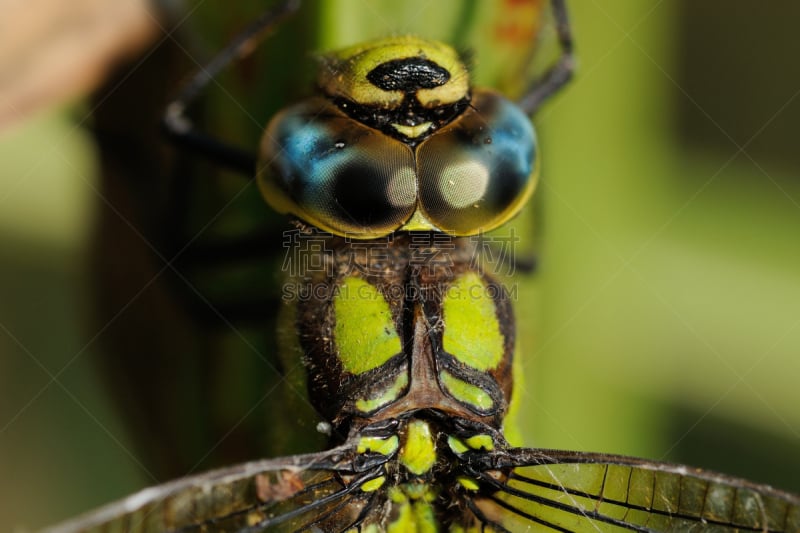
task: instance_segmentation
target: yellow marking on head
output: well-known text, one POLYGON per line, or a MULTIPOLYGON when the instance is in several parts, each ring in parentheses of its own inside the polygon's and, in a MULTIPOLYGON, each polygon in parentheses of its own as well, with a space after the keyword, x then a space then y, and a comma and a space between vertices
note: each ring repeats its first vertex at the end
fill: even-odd
POLYGON ((426 59, 438 65, 449 73, 450 79, 441 86, 417 90, 417 99, 423 106, 432 107, 454 103, 466 97, 469 92, 469 76, 468 71, 455 50, 448 45, 411 36, 385 38, 356 45, 323 56, 318 81, 319 86, 328 96, 345 98, 358 104, 391 108, 399 105, 404 97, 404 92, 382 90, 371 83, 366 77, 372 70, 384 63, 395 60, 418 57, 426 59))
POLYGON ((406 137, 410 139, 414 139, 419 137, 426 133, 432 126, 432 122, 426 122, 413 126, 404 125, 398 124, 392 124, 392 127, 397 131, 406 137))
POLYGON ((400 229, 402 231, 440 231, 438 227, 434 225, 420 209, 417 209, 411 217, 400 229))

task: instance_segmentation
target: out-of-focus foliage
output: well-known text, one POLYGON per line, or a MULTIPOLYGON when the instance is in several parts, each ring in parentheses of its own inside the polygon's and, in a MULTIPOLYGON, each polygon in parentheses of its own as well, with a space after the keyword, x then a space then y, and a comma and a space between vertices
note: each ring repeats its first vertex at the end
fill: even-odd
POLYGON ((74 98, 96 87, 120 58, 133 54, 155 35, 157 27, 156 18, 146 0, 8 0, 2 3, 0 22, 0 131, 30 116, 33 112, 74 98))

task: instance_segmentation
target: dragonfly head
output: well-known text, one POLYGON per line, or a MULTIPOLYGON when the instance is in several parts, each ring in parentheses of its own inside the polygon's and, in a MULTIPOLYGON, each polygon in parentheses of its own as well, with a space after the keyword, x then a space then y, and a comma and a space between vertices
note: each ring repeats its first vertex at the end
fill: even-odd
POLYGON ((265 201, 278 212, 291 214, 326 232, 355 239, 375 239, 400 231, 435 231, 457 236, 475 235, 495 229, 516 215, 533 192, 538 174, 539 162, 536 136, 528 117, 517 105, 495 92, 470 88, 469 73, 456 52, 446 45, 413 37, 395 37, 356 46, 324 56, 318 79, 319 95, 284 109, 271 120, 263 138, 259 155, 258 180, 265 201))

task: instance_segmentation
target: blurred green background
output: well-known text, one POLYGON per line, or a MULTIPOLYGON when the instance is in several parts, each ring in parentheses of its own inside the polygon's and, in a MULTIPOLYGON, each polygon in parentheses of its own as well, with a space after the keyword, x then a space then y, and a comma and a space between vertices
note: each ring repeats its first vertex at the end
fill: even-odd
MULTIPOLYGON (((792 23, 800 17, 800 6, 790 0, 756 4, 746 0, 573 0, 570 4, 580 65, 575 81, 536 116, 544 162, 538 205, 542 210, 541 269, 534 280, 522 280, 517 310, 527 380, 516 391, 524 396, 524 432, 529 445, 619 453, 706 467, 800 492, 800 179, 800 153, 796 148, 800 118, 800 64, 793 60, 800 42, 792 23)), ((99 328, 88 319, 92 283, 86 266, 93 220, 99 200, 96 155, 90 136, 80 126, 85 107, 45 112, 0 137, 0 502, 0 530, 39 527, 148 485, 148 479, 119 417, 110 406, 90 360, 99 328)), ((384 17, 375 32, 392 32, 384 17)), ((490 63, 478 47, 475 58, 490 63)), ((399 23, 396 32, 415 29, 399 23)))

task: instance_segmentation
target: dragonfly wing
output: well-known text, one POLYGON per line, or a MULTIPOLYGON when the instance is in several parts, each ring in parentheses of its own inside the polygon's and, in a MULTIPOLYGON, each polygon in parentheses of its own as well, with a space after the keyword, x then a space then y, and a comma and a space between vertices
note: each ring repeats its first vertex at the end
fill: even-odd
POLYGON ((512 531, 616 532, 620 531, 707 531, 722 532, 745 531, 800 532, 800 497, 762 485, 689 467, 610 455, 549 450, 511 449, 493 458, 494 463, 476 476, 479 480, 497 490, 475 499, 472 509, 479 518, 497 528, 512 531))
POLYGON ((362 520, 369 512, 372 501, 358 488, 373 477, 375 465, 355 465, 353 446, 344 446, 326 452, 245 463, 149 488, 83 516, 49 529, 45 533, 63 533, 123 531, 129 532, 202 531, 294 531, 311 529, 318 526, 345 530, 362 520), (346 497, 355 492, 356 497, 346 497))

